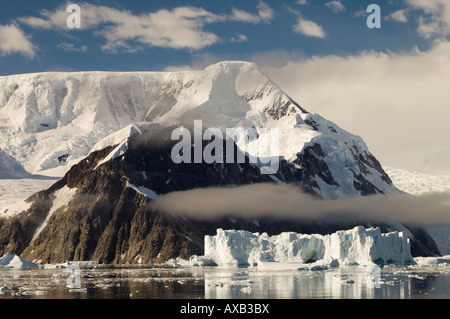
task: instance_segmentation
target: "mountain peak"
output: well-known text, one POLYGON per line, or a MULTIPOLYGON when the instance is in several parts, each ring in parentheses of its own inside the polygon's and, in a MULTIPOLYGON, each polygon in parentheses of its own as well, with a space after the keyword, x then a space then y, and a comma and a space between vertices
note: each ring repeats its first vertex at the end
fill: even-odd
MULTIPOLYGON (((314 155, 328 165, 311 170, 317 192, 333 197, 366 193, 378 193, 394 191, 394 187, 375 158, 371 155, 362 139, 345 131, 319 115, 307 112, 264 74, 258 68, 254 63, 242 61, 223 61, 207 67, 202 71, 182 72, 92 72, 58 73, 4 77, 0 78, 0 148, 5 154, 14 155, 14 159, 30 173, 41 173, 46 170, 66 165, 66 171, 89 153, 98 142, 111 134, 116 134, 112 141, 123 133, 130 134, 126 128, 121 134, 117 132, 135 123, 151 123, 165 127, 183 124, 193 125, 195 120, 201 120, 205 128, 254 128, 259 135, 262 129, 279 129, 279 155, 291 163, 300 163, 314 155)), ((239 147, 243 147, 242 142, 237 142, 239 147)))
POLYGON ((207 66, 203 71, 207 71, 215 69, 229 69, 236 70, 247 69, 245 70, 252 69, 258 69, 257 65, 255 63, 246 61, 235 61, 232 60, 228 61, 221 61, 211 65, 207 66))

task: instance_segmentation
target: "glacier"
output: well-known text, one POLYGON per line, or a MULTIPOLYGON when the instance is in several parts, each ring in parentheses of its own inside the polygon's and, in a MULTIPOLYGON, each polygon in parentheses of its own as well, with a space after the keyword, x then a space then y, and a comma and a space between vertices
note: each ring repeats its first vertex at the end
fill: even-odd
POLYGON ((229 230, 217 229, 215 236, 205 236, 205 251, 203 257, 193 256, 190 260, 196 263, 208 265, 212 264, 221 265, 263 265, 267 263, 288 263, 309 264, 317 266, 359 265, 414 264, 414 259, 411 254, 409 238, 402 232, 381 233, 380 227, 365 228, 360 225, 349 230, 342 230, 328 235, 312 234, 300 234, 293 232, 285 232, 278 235, 270 236, 266 233, 260 234, 242 230, 229 230))

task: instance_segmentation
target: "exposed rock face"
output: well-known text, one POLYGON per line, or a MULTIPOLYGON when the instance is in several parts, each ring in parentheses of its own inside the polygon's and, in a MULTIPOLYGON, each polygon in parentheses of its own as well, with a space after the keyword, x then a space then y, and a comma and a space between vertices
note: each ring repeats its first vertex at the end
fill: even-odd
MULTIPOLYGON (((175 164, 171 158, 171 150, 175 142, 169 139, 172 128, 147 131, 129 138, 127 152, 100 165, 98 164, 116 149, 116 145, 94 152, 76 165, 59 181, 48 189, 37 193, 28 199, 34 203, 28 211, 7 220, 0 220, 0 254, 11 253, 20 255, 25 259, 43 263, 55 263, 70 260, 93 260, 103 263, 152 263, 163 262, 176 257, 189 258, 192 254, 203 255, 204 235, 214 235, 217 228, 230 229, 244 229, 254 232, 267 232, 271 235, 286 231, 327 234, 337 230, 352 228, 355 224, 341 225, 304 223, 265 218, 255 222, 241 218, 224 218, 206 221, 196 220, 157 211, 152 205, 153 198, 147 194, 164 194, 176 191, 214 186, 243 185, 254 183, 273 182, 272 176, 260 174, 259 167, 249 162, 240 163, 187 163, 175 164)), ((330 183, 337 183, 329 173, 325 164, 320 161, 321 147, 316 145, 302 155, 300 168, 283 161, 278 172, 274 177, 279 181, 296 184, 306 191, 316 195, 310 177, 319 174, 330 183)), ((439 253, 438 248, 425 251, 421 243, 420 253, 439 253)), ((375 193, 372 188, 368 188, 366 193, 375 193)), ((239 149, 234 144, 235 157, 239 149)))
MULTIPOLYGON (((97 167, 98 163, 116 147, 113 146, 91 154, 68 172, 63 179, 47 190, 38 193, 29 199, 33 204, 30 210, 14 218, 4 221, 0 230, 1 252, 9 252, 20 254, 25 258, 45 262, 61 262, 67 260, 95 260, 108 263, 143 263, 163 261, 176 256, 188 257, 193 253, 200 253, 203 248, 203 236, 207 226, 200 223, 194 223, 182 218, 155 211, 150 204, 151 200, 128 185, 138 185, 162 194, 177 190, 183 190, 210 186, 243 184, 272 181, 270 177, 259 173, 259 168, 248 163, 240 164, 174 164, 170 157, 170 152, 174 142, 166 144, 160 136, 149 136, 155 132, 147 132, 141 136, 136 136, 130 140, 128 151, 123 157, 113 159, 97 167), (46 217, 55 200, 54 193, 64 187, 77 190, 75 195, 49 217, 46 217), (37 228, 47 218, 45 227, 36 235, 37 228)), ((289 171, 290 177, 292 181, 295 177, 289 171)), ((168 129, 163 133, 172 131, 168 129)))

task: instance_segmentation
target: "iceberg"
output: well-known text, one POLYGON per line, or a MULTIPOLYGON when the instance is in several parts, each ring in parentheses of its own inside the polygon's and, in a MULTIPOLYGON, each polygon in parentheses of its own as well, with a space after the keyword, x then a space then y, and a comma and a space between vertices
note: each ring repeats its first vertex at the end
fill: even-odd
POLYGON ((278 235, 270 236, 266 233, 260 234, 242 230, 225 230, 218 228, 215 236, 205 236, 205 254, 204 258, 212 261, 218 265, 264 265, 270 262, 283 263, 295 263, 317 265, 329 265, 333 267, 340 265, 360 265, 411 264, 415 263, 411 254, 409 238, 402 232, 381 233, 380 227, 365 228, 360 225, 350 230, 342 230, 329 235, 311 234, 300 234, 293 232, 285 232, 278 235))
POLYGON ((36 268, 39 266, 38 265, 30 261, 28 261, 23 259, 19 256, 8 253, 6 255, 0 258, 0 268, 36 268))

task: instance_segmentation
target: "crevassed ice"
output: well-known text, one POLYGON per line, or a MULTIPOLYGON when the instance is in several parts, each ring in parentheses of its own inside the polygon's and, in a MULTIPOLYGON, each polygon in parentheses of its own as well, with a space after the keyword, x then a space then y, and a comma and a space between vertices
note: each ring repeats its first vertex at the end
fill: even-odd
POLYGON ((311 235, 286 232, 273 236, 268 236, 266 232, 262 234, 241 230, 229 230, 217 229, 216 236, 205 236, 205 258, 219 265, 255 265, 261 262, 274 262, 287 263, 291 262, 302 263, 309 263, 316 262, 321 260, 328 263, 338 261, 340 265, 366 265, 391 263, 396 264, 404 264, 415 263, 411 254, 409 238, 402 232, 381 233, 380 228, 365 228, 360 225, 350 230, 341 231, 328 235, 313 234, 311 235))

